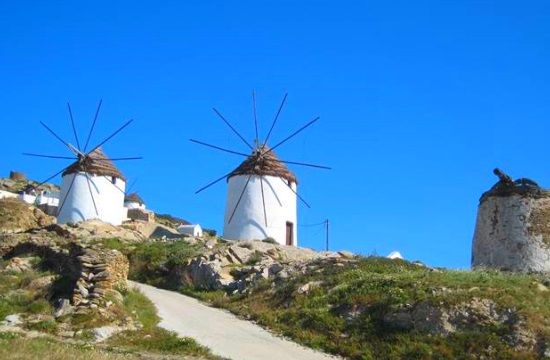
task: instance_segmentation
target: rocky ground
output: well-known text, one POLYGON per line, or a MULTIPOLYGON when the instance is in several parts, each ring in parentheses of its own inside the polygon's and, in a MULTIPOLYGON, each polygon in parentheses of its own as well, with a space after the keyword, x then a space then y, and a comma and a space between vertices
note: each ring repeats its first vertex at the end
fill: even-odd
POLYGON ((482 271, 462 272, 430 268, 418 263, 372 257, 367 259, 348 252, 317 252, 310 249, 278 245, 269 241, 228 242, 212 236, 201 238, 182 236, 168 223, 163 224, 134 221, 118 227, 96 221, 61 226, 39 210, 18 200, 0 199, 0 252, 3 260, 0 269, 0 332, 23 333, 30 337, 46 335, 74 341, 105 342, 115 334, 129 330, 140 331, 141 321, 123 308, 129 293, 125 282, 128 277, 181 290, 225 308, 312 347, 353 358, 496 358, 515 359, 550 358, 550 282, 545 275, 529 275, 482 271), (14 298, 43 305, 45 309, 35 312, 6 312, 14 298))

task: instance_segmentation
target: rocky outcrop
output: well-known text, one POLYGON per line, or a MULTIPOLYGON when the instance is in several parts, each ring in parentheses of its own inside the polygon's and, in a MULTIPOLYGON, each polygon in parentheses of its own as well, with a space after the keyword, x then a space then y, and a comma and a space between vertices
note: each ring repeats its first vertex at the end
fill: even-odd
POLYGON ((446 336, 459 332, 483 332, 489 329, 499 329, 503 335, 503 339, 509 346, 519 350, 536 351, 540 353, 547 352, 545 340, 526 326, 525 322, 515 308, 501 308, 491 299, 474 298, 468 301, 452 305, 432 304, 426 301, 387 313, 383 318, 384 325, 391 328, 407 331, 413 331, 424 332, 446 336))
POLYGON ((55 223, 55 218, 49 216, 36 207, 29 205, 23 201, 15 198, 5 198, 0 200, 0 233, 20 233, 35 229, 42 228, 51 224, 55 223))
POLYGON ((64 290, 67 297, 56 300, 58 303, 59 317, 74 309, 69 307, 84 308, 96 308, 104 305, 109 301, 122 301, 123 297, 119 291, 125 289, 129 268, 129 263, 126 257, 118 251, 103 248, 99 245, 93 245, 89 247, 69 241, 65 238, 54 236, 50 233, 44 234, 3 235, 1 239, 0 255, 5 259, 10 260, 8 267, 16 271, 27 271, 30 267, 29 260, 23 258, 33 256, 38 259, 37 264, 42 269, 52 271, 60 275, 69 288, 64 290))
POLYGON ((131 228, 132 227, 119 226, 115 226, 99 220, 87 220, 89 221, 79 222, 75 224, 65 224, 61 225, 57 224, 48 228, 49 231, 55 231, 58 235, 73 239, 79 239, 88 242, 100 239, 112 238, 116 238, 123 241, 132 242, 143 241, 146 237, 138 231, 131 228))
POLYGON ((355 256, 348 252, 333 253, 329 252, 319 252, 309 249, 257 241, 241 241, 239 242, 232 242, 216 247, 189 261, 183 266, 174 269, 172 275, 180 285, 192 285, 199 289, 212 290, 223 289, 229 292, 245 292, 258 282, 270 278, 277 280, 287 279, 292 273, 305 272, 313 260, 322 259, 339 259, 346 260, 351 259, 355 256))

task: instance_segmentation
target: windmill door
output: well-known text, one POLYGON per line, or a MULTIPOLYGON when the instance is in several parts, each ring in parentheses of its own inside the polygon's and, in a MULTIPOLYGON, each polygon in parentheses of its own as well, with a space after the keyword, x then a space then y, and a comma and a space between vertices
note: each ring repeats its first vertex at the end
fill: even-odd
POLYGON ((293 223, 291 222, 286 222, 286 245, 293 245, 293 236, 294 238, 293 229, 293 223))

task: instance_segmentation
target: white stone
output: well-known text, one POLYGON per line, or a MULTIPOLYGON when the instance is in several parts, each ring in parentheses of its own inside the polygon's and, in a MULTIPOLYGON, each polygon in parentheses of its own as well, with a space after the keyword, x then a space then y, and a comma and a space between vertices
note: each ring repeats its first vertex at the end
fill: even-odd
POLYGON ((6 325, 13 326, 21 324, 22 322, 19 314, 12 314, 5 317, 5 321, 4 321, 6 325))

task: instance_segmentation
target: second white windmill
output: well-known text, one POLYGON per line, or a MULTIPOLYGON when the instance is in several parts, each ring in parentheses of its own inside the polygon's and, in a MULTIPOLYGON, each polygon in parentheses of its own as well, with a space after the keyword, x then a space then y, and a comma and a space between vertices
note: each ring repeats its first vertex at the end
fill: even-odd
POLYGON ((268 141, 287 98, 286 93, 281 103, 270 129, 264 141, 260 142, 258 134, 258 122, 256 112, 256 96, 253 92, 253 103, 255 130, 254 146, 247 142, 241 134, 214 108, 215 113, 219 116, 252 152, 248 154, 223 148, 197 140, 189 139, 193 142, 219 150, 241 156, 246 158, 239 166, 229 173, 198 190, 198 193, 219 182, 226 179, 228 183, 227 197, 224 221, 223 237, 232 240, 261 240, 269 237, 274 239, 280 244, 297 246, 297 199, 299 199, 308 207, 307 202, 297 194, 297 176, 287 168, 287 164, 325 169, 331 169, 329 167, 279 159, 274 150, 317 121, 317 117, 272 147, 267 146, 268 141))

